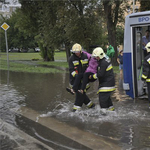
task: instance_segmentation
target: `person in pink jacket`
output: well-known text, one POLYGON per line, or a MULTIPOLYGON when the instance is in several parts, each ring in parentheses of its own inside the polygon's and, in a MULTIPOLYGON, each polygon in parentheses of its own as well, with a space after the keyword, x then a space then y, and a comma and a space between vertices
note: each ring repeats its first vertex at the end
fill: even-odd
POLYGON ((71 90, 71 93, 73 93, 77 92, 78 86, 79 86, 81 81, 82 79, 82 83, 81 86, 78 91, 83 94, 83 93, 87 91, 85 90, 89 87, 87 87, 89 82, 93 82, 97 79, 90 79, 90 76, 95 74, 97 73, 98 61, 93 57, 92 56, 90 53, 83 51, 83 54, 84 52, 87 56, 89 61, 89 65, 85 72, 86 73, 80 74, 78 74, 76 78, 73 86, 71 90))

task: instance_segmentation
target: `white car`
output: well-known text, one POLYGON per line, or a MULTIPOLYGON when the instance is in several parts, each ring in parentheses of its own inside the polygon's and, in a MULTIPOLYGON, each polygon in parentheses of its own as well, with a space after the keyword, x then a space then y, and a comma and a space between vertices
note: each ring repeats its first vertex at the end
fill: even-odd
POLYGON ((40 52, 40 48, 38 47, 36 47, 35 50, 35 52, 40 52))

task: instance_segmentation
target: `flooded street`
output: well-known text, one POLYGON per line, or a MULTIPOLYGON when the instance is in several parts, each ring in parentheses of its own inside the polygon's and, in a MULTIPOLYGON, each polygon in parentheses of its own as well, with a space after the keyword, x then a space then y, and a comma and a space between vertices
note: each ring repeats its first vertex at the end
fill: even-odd
MULTIPOLYGON (((93 149, 98 150, 107 150, 113 148, 123 150, 150 150, 150 111, 148 108, 149 104, 147 99, 132 99, 125 95, 122 86, 122 80, 116 75, 116 84, 117 88, 112 97, 116 111, 106 113, 108 114, 102 116, 98 100, 98 95, 96 95, 98 84, 97 82, 92 83, 88 93, 89 98, 96 104, 96 109, 87 109, 84 105, 81 111, 73 113, 72 108, 75 97, 66 91, 66 87, 68 86, 69 77, 69 73, 59 74, 61 73, 53 74, 44 74, 24 73, 20 73, 4 71, 0 71, 0 125, 1 133, 0 137, 1 141, 0 149, 4 150, 15 149, 19 149, 18 143, 16 141, 20 141, 21 137, 17 136, 15 141, 11 140, 8 140, 6 144, 3 139, 11 139, 10 134, 13 135, 12 131, 8 130, 10 125, 16 128, 37 140, 45 144, 44 146, 38 146, 39 149, 49 149, 66 150, 78 149, 83 150, 93 149)), ((27 149, 35 149, 31 147, 27 149)))

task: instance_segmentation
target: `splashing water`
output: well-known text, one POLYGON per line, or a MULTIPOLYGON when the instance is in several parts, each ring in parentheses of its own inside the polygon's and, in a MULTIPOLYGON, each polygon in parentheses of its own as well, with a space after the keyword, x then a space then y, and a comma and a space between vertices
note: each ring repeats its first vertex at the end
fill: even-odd
POLYGON ((99 105, 98 104, 94 107, 96 108, 89 109, 85 107, 82 108, 82 109, 75 112, 72 112, 72 103, 70 102, 65 102, 63 103, 59 103, 53 110, 46 113, 47 114, 42 114, 38 117, 50 117, 54 116, 54 117, 63 119, 68 120, 73 119, 79 122, 86 122, 95 123, 102 122, 106 121, 113 122, 117 120, 124 119, 131 119, 135 120, 140 118, 141 119, 145 119, 148 113, 147 111, 143 111, 142 114, 140 108, 136 107, 138 106, 129 107, 125 107, 121 106, 115 109, 117 110, 113 111, 109 111, 105 109, 101 109, 99 105))

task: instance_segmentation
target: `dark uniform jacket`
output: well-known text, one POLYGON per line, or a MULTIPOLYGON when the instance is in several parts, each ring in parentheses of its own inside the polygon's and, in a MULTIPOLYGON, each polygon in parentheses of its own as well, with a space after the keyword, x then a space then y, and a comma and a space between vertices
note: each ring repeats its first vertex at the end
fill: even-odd
POLYGON ((146 80, 146 82, 150 82, 150 53, 148 53, 148 54, 145 58, 143 64, 143 68, 142 79, 146 80))
POLYGON ((74 54, 69 58, 69 65, 70 79, 70 84, 73 85, 75 77, 75 75, 80 73, 84 73, 86 69, 88 66, 88 58, 86 54, 85 53, 81 53, 81 57, 80 58, 78 57, 74 54))
POLYGON ((115 90, 115 80, 113 71, 111 62, 110 61, 110 60, 104 57, 104 58, 99 61, 98 69, 97 74, 98 75, 96 75, 99 80, 99 88, 98 93, 101 92, 110 92, 115 90))

